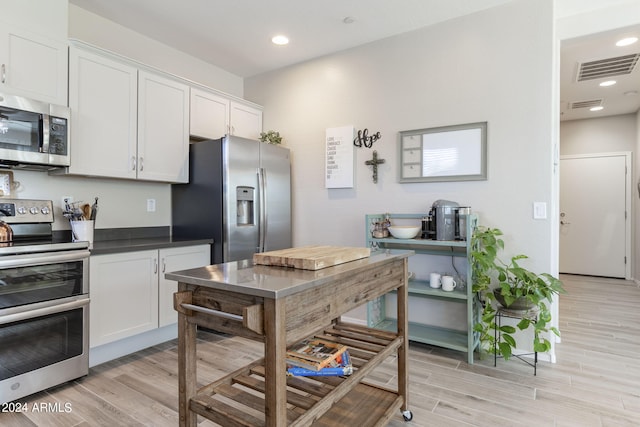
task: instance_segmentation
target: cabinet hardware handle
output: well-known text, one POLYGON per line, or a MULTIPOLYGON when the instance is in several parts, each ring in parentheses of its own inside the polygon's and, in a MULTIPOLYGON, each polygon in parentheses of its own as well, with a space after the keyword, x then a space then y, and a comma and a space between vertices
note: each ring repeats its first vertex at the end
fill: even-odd
POLYGON ((162 262, 162 273, 165 273, 166 271, 166 261, 163 257, 162 262))
POLYGON ((136 158, 137 157, 133 156, 131 158, 131 170, 135 171, 137 167, 136 162, 136 158))
POLYGON ((143 159, 142 155, 139 159, 139 170, 142 171, 143 171, 144 168, 143 163, 143 159))
POLYGON ((1 72, 0 70, 1 76, 1 81, 3 84, 6 83, 6 64, 3 63, 1 66, 1 72))
POLYGON ((158 260, 156 259, 154 259, 154 274, 157 274, 158 272, 158 260))

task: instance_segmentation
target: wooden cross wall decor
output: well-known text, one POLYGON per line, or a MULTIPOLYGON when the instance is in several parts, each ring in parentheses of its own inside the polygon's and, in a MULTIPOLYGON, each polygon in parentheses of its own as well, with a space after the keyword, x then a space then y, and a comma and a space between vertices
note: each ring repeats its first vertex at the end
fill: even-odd
POLYGON ((377 183, 378 173, 378 165, 381 164, 385 163, 385 159, 378 159, 376 150, 374 150, 372 160, 369 160, 365 161, 365 164, 373 167, 373 183, 377 183))

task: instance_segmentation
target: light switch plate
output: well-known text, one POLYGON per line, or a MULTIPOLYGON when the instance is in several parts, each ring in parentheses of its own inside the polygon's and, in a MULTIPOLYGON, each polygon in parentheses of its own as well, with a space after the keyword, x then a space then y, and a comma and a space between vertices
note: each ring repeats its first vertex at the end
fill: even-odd
POLYGON ((547 219, 547 206, 546 202, 534 202, 533 205, 533 218, 536 219, 547 219))

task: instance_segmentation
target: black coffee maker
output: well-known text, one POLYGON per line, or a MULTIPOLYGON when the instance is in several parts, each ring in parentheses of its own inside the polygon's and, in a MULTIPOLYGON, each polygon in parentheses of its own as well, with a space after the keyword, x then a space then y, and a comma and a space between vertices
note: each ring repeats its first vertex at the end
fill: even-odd
POLYGON ((459 203, 446 200, 438 200, 433 203, 431 210, 422 220, 422 233, 421 237, 424 239, 439 240, 458 240, 461 238, 460 229, 460 216, 458 215, 459 203))

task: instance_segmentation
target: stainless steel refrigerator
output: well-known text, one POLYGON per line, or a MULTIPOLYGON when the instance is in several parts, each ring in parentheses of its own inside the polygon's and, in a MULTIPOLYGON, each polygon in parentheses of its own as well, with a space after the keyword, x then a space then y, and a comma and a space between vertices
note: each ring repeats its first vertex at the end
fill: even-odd
POLYGON ((172 184, 172 235, 176 238, 198 239, 202 238, 213 239, 212 264, 246 259, 251 259, 254 253, 287 248, 291 247, 291 200, 290 153, 287 148, 233 136, 227 136, 220 139, 192 143, 190 147, 189 184, 172 184))

